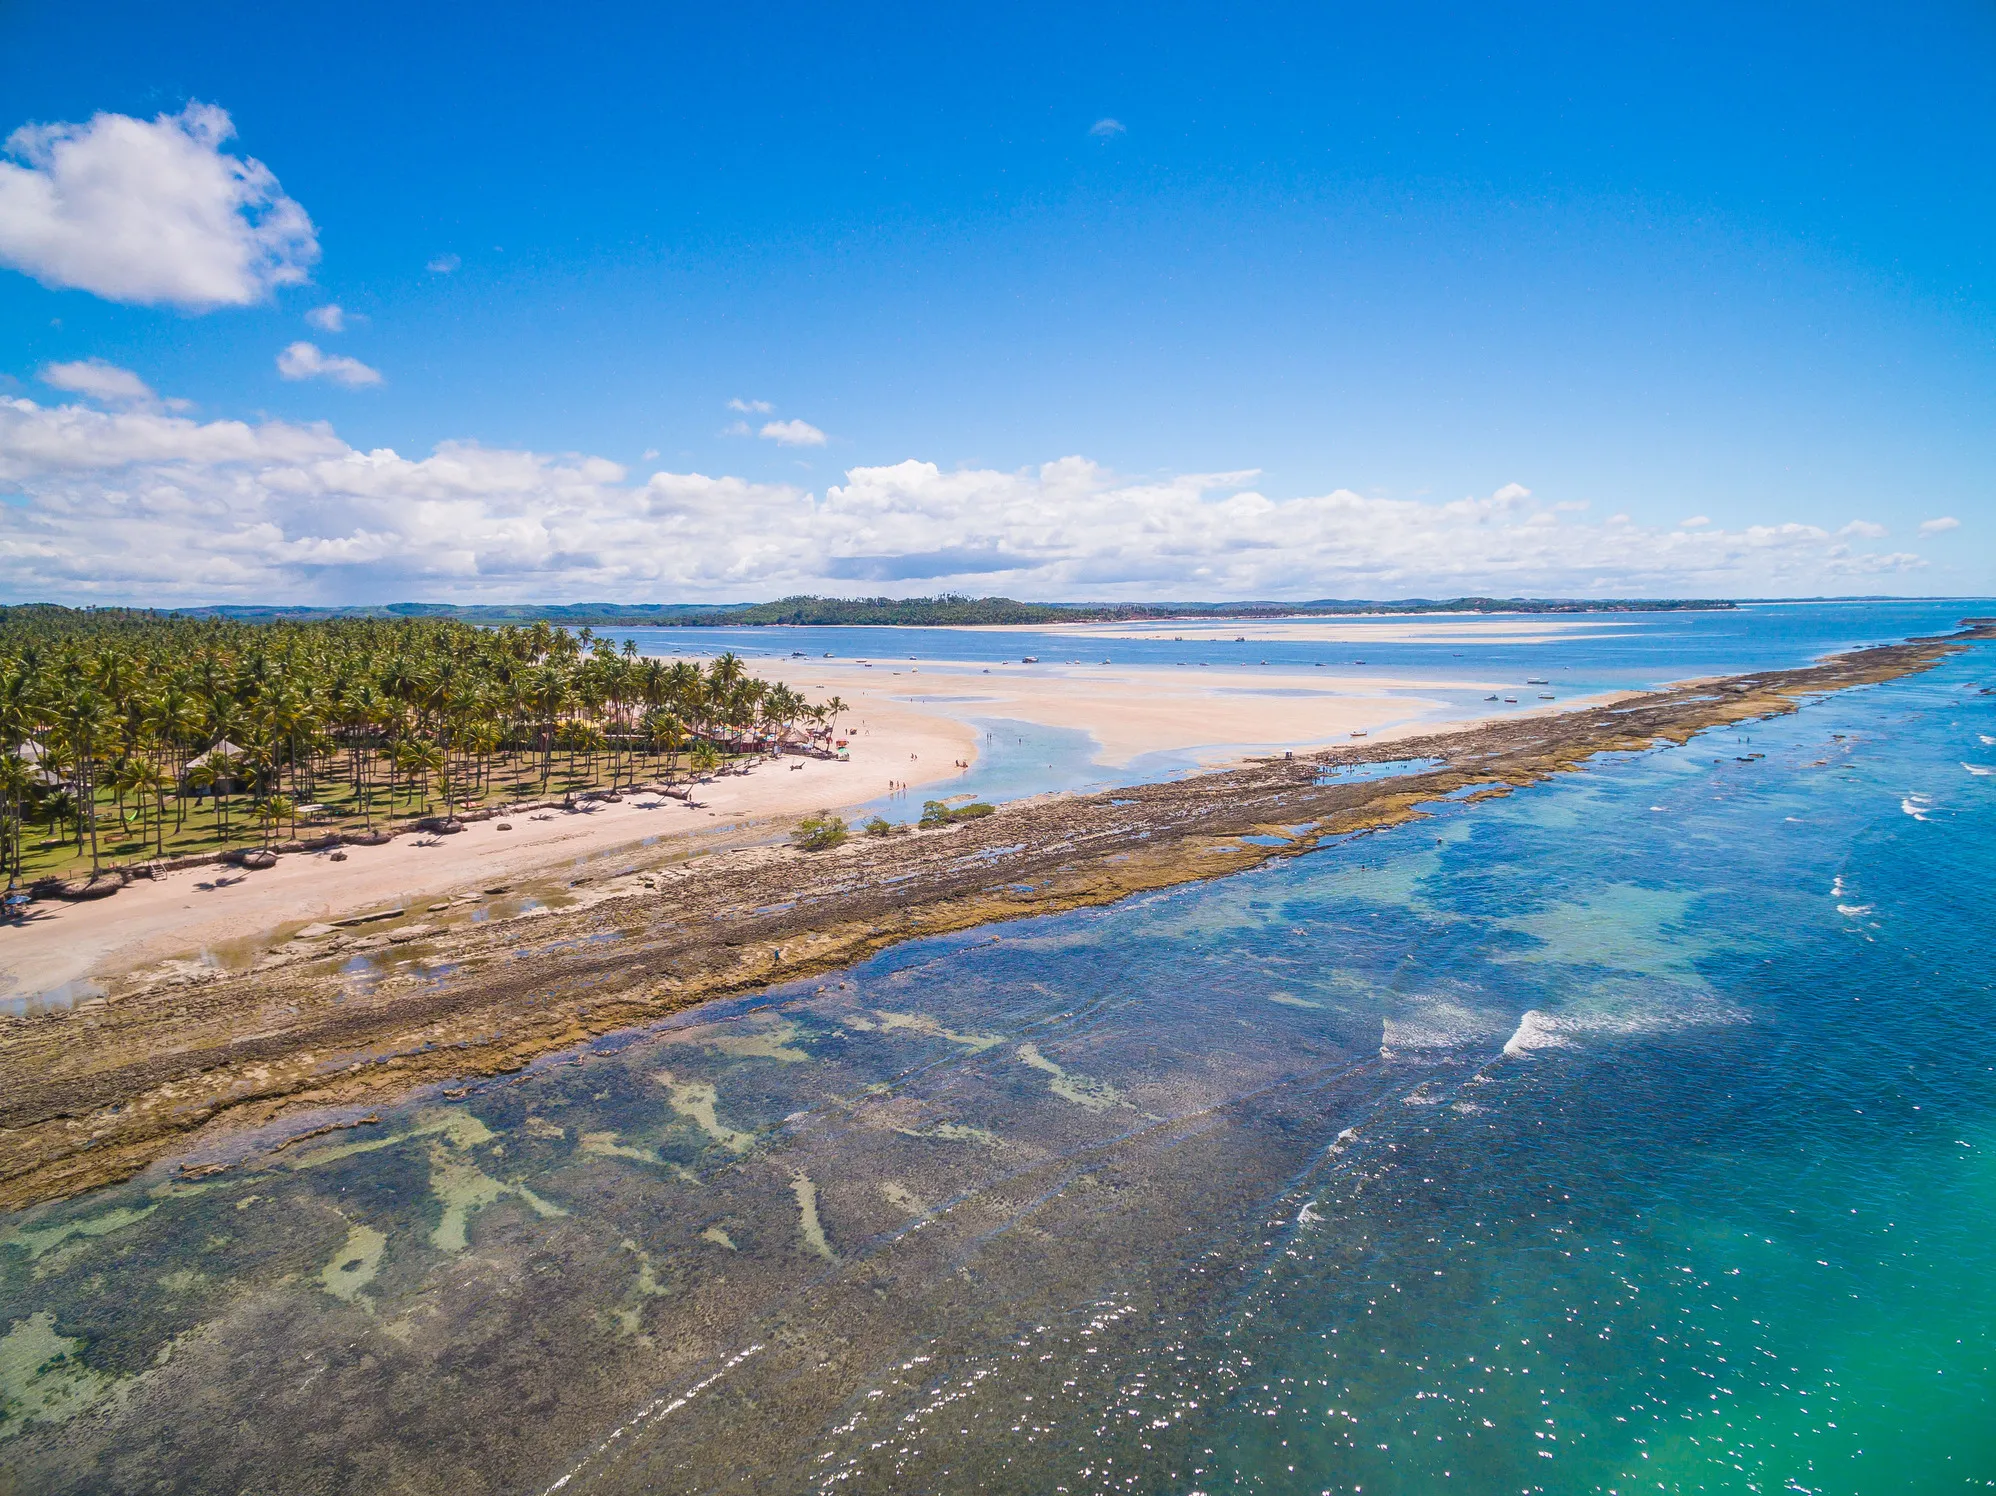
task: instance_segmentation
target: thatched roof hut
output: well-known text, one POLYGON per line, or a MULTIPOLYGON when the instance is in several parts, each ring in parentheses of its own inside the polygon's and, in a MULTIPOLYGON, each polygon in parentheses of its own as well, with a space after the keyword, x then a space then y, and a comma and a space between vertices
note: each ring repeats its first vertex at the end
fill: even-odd
POLYGON ((212 759, 218 757, 225 757, 232 760, 240 761, 246 750, 223 737, 208 749, 194 756, 187 761, 186 768, 190 770, 205 765, 212 759))

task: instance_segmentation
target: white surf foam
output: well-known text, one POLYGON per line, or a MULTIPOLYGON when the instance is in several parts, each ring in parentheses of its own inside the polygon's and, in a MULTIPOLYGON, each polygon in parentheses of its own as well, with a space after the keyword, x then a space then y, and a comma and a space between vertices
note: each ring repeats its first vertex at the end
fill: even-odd
POLYGON ((1748 1021, 1746 1014, 1721 1002, 1679 990, 1680 996, 1660 1000, 1641 996, 1609 1006, 1582 1007, 1554 1014, 1530 1009, 1522 1017, 1503 1051, 1508 1056, 1522 1056, 1537 1050, 1575 1047, 1584 1040, 1600 1037, 1627 1037, 1748 1021))
POLYGON ((1500 1018, 1441 998, 1417 999, 1409 1011, 1383 1019, 1380 1046, 1381 1058, 1391 1058, 1397 1053, 1449 1050, 1473 1043, 1486 1042, 1502 1031, 1500 1018))
POLYGON ((1503 1051, 1506 1055, 1517 1056, 1541 1049, 1571 1047, 1572 1042, 1562 1031, 1563 1026, 1559 1020, 1538 1010, 1528 1010, 1521 1018, 1516 1030, 1506 1043, 1503 1051))
POLYGON ((1902 812, 1924 823, 1930 818, 1928 814, 1932 807, 1930 798, 1924 795, 1910 794, 1902 798, 1901 807, 1902 812))
POLYGON ((1977 777, 1989 777, 1996 776, 1996 766, 1977 765, 1963 762, 1962 767, 1970 774, 1977 777))

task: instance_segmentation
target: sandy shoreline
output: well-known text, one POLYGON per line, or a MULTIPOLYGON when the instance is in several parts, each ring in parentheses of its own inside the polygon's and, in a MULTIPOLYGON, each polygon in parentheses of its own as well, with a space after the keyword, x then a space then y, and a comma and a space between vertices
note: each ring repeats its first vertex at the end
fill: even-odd
POLYGON ((1996 628, 1851 652, 1812 666, 1648 693, 1612 707, 1583 707, 1318 755, 1272 756, 1217 774, 1027 801, 945 830, 872 838, 813 855, 774 845, 687 858, 656 844, 627 866, 598 866, 538 911, 481 896, 371 926, 300 933, 240 973, 150 974, 104 999, 0 1022, 0 1208, 63 1195, 133 1173, 201 1134, 234 1154, 196 1159, 198 1171, 228 1167, 264 1124, 307 1113, 299 1127, 352 1124, 365 1108, 428 1084, 471 1085, 571 1051, 590 1038, 656 1022, 714 997, 756 991, 838 969, 910 939, 1126 899, 1136 894, 1228 874, 1420 816, 1439 798, 1465 803, 1578 768, 1597 753, 1636 751, 1713 727, 1790 712, 1820 694, 1925 669, 1975 639, 1996 638, 1996 628), (1399 775, 1346 777, 1337 765, 1418 758, 1399 775))
MULTIPOLYGON (((790 661, 773 672, 815 700, 838 695, 850 705, 839 721, 853 732, 850 763, 789 757, 697 787, 698 809, 644 795, 587 810, 510 815, 508 832, 485 820, 450 838, 402 836, 381 847, 349 847, 342 863, 321 854, 289 854, 265 872, 203 866, 133 883, 111 899, 85 903, 38 902, 22 922, 0 929, 0 1013, 89 998, 123 975, 164 964, 239 967, 298 926, 388 907, 418 908, 497 886, 559 885, 579 867, 637 847, 651 857, 780 839, 793 821, 820 808, 847 814, 903 784, 912 810, 925 795, 944 796, 981 752, 979 721, 997 719, 1089 733, 1098 763, 1117 767, 1148 753, 1178 752, 1205 768, 1239 761, 1246 753, 1347 743, 1356 730, 1373 742, 1437 727, 1436 682, 1348 677, 1330 670, 1157 669, 1050 661, 1034 666, 864 658, 790 661)), ((1478 689, 1486 682, 1466 679, 1450 687, 1478 689)))

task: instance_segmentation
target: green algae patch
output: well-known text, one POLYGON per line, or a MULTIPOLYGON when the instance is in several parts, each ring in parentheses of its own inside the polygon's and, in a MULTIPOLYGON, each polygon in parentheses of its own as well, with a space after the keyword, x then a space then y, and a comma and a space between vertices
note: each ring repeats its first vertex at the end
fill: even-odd
POLYGON ((431 1155, 430 1189, 444 1207, 443 1214, 430 1239, 433 1246, 448 1253, 462 1252, 468 1244, 467 1229, 470 1214, 510 1195, 518 1197, 542 1218, 566 1216, 569 1212, 538 1197, 525 1184, 503 1182, 483 1172, 476 1165, 445 1152, 442 1146, 433 1145, 431 1155))
POLYGON ((702 1182, 697 1175, 683 1165, 666 1159, 655 1149, 642 1148, 621 1143, 617 1131, 598 1131, 582 1134, 579 1139, 580 1150, 589 1156, 621 1158, 665 1169, 686 1183, 696 1185, 702 1182))
MULTIPOLYGON (((908 1031, 942 1039, 976 1054, 1003 1044, 1005 1040, 1004 1035, 958 1033, 945 1028, 933 1017, 923 1014, 911 1014, 876 1010, 877 1030, 885 1032, 908 1031)), ((864 1031, 876 1031, 876 1025, 862 1018, 849 1019, 845 1020, 848 1026, 864 1031)))
POLYGON ((318 1280, 322 1288, 334 1297, 346 1302, 356 1302, 372 1307, 362 1291, 377 1277, 387 1238, 385 1233, 363 1224, 351 1225, 346 1242, 321 1271, 318 1280))
POLYGON ((701 1232, 701 1239, 722 1247, 730 1251, 738 1251, 737 1245, 725 1230, 718 1227, 710 1227, 701 1232))
POLYGON ((762 1058, 787 1063, 798 1063, 811 1059, 808 1052, 795 1046, 805 1033, 796 1023, 784 1020, 761 1032, 716 1032, 721 1026, 704 1026, 671 1036, 672 1042, 694 1044, 740 1059, 762 1058))
POLYGON ((613 1131, 601 1131, 582 1134, 578 1142, 583 1152, 593 1156, 622 1158, 655 1165, 663 1162, 656 1150, 639 1148, 619 1143, 619 1133, 613 1131))
POLYGON ((829 1243, 818 1212, 817 1186, 809 1177, 801 1171, 792 1176, 791 1186, 798 1205, 800 1217, 799 1230, 807 1250, 831 1262, 838 1260, 829 1243))
POLYGON ((720 1146, 737 1153, 746 1151, 754 1142, 754 1135, 727 1127, 717 1116, 717 1091, 711 1083, 696 1081, 680 1082, 668 1071, 655 1072, 654 1079, 667 1088, 674 1111, 693 1122, 720 1146))
POLYGON ((1104 1111, 1119 1105, 1129 1105, 1116 1090, 1099 1080, 1069 1072, 1043 1055, 1033 1043, 1019 1045, 1016 1052, 1019 1059, 1029 1066, 1053 1077, 1048 1086, 1055 1095, 1092 1111, 1104 1111))
POLYGON ((0 1441, 36 1422, 61 1423, 83 1411, 105 1395, 118 1380, 83 1364, 79 1355, 83 1340, 58 1335, 52 1314, 39 1312, 14 1323, 0 1342, 0 1441))
POLYGON ((943 1123, 927 1129, 896 1129, 901 1135, 922 1140, 941 1141, 956 1144, 998 1149, 1007 1146, 1003 1139, 988 1130, 958 1123, 943 1123))
POLYGON ((123 1207, 98 1215, 44 1227, 20 1227, 0 1238, 0 1247, 9 1246, 21 1248, 31 1263, 73 1237, 93 1238, 109 1234, 134 1224, 152 1214, 160 1207, 156 1203, 138 1207, 123 1207))
POLYGON ((623 1249, 634 1254, 638 1261, 637 1278, 630 1292, 631 1301, 611 1311, 621 1330, 627 1336, 641 1337, 643 1306, 648 1298, 671 1296, 672 1289, 658 1281, 650 1255, 628 1238, 621 1243, 623 1249))
POLYGON ((314 1168, 343 1159, 389 1148, 418 1137, 439 1136, 461 1149, 492 1141, 493 1133, 478 1117, 466 1111, 426 1109, 415 1116, 417 1125, 406 1131, 352 1143, 325 1146, 294 1158, 281 1161, 283 1167, 295 1171, 314 1168))

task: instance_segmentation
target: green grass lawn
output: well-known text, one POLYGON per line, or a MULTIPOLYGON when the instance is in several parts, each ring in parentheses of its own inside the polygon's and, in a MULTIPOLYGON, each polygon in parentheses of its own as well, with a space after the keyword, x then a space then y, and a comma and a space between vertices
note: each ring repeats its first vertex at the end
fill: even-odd
MULTIPOLYGON (((385 782, 371 784, 365 811, 347 775, 325 776, 315 786, 285 790, 300 806, 300 815, 268 830, 256 819, 254 798, 248 794, 230 795, 219 816, 215 799, 167 796, 162 826, 155 825, 156 807, 127 798, 122 821, 116 797, 108 788, 97 795, 97 859, 100 866, 109 867, 322 836, 334 832, 392 829, 415 819, 445 813, 445 797, 438 785, 398 785, 392 800, 385 782)), ((458 810, 531 799, 555 798, 609 786, 608 765, 570 764, 558 753, 549 778, 543 786, 537 761, 528 756, 495 764, 481 794, 457 795, 458 810)), ((87 875, 92 865, 87 827, 79 850, 76 826, 67 824, 60 835, 31 808, 22 835, 22 881, 87 875)), ((663 764, 640 764, 636 776, 640 783, 664 775, 663 764)), ((627 764, 621 774, 626 783, 633 777, 627 764)))

